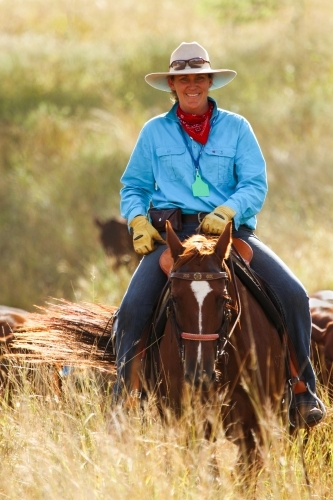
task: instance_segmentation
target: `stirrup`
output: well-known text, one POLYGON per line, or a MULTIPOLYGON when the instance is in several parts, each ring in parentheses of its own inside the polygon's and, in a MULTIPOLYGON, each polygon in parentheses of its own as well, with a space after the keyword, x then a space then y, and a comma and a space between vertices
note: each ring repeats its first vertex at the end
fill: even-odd
POLYGON ((322 401, 318 397, 310 388, 308 382, 306 385, 309 392, 314 398, 319 406, 323 414, 323 418, 327 417, 326 416, 326 408, 322 401))
MULTIPOLYGON (((296 428, 296 419, 293 423, 290 417, 291 412, 293 409, 296 413, 297 409, 295 398, 295 394, 293 392, 292 388, 292 384, 289 384, 290 392, 290 402, 288 408, 288 420, 291 427, 296 428)), ((315 400, 322 413, 323 417, 319 420, 322 421, 326 416, 326 408, 322 401, 320 399, 311 389, 308 382, 306 385, 307 390, 315 400)), ((317 424, 312 424, 315 425, 317 424)))

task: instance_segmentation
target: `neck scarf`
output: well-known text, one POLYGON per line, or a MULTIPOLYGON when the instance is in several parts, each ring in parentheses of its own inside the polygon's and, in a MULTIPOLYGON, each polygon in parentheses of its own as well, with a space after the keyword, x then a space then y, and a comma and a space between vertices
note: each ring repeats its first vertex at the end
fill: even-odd
POLYGON ((202 144, 206 144, 208 140, 208 136, 210 131, 210 119, 212 115, 214 104, 209 101, 209 108, 207 112, 201 115, 185 113, 178 104, 177 111, 177 115, 180 122, 185 131, 189 134, 188 135, 196 141, 202 144))

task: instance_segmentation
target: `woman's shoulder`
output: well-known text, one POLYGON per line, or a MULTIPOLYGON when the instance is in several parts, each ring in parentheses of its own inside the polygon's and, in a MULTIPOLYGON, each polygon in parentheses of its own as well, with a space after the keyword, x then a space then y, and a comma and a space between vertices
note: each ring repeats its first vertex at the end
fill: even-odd
POLYGON ((174 120, 170 119, 170 114, 169 112, 165 112, 158 115, 154 116, 147 120, 142 128, 142 133, 144 133, 157 130, 165 127, 170 125, 174 120))
POLYGON ((157 115, 155 115, 150 118, 146 121, 145 125, 147 125, 151 123, 156 123, 158 121, 164 120, 167 115, 168 115, 168 111, 166 112, 164 112, 157 115))
POLYGON ((231 120, 233 120, 241 122, 246 122, 248 121, 245 117, 238 113, 233 111, 228 110, 221 108, 217 108, 217 111, 220 117, 227 118, 231 120))

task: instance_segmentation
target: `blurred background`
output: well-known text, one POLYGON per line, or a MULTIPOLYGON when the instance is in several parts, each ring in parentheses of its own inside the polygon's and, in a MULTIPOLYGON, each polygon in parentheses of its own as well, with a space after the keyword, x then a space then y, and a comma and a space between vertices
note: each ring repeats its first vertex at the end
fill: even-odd
POLYGON ((0 303, 31 310, 37 305, 44 305, 51 297, 118 305, 132 273, 124 266, 114 271, 100 244, 94 216, 104 220, 119 214, 119 180, 143 123, 152 116, 170 109, 169 94, 152 89, 144 81, 144 74, 167 70, 170 54, 182 41, 197 41, 208 50, 213 67, 235 69, 239 75, 230 85, 212 93, 220 107, 239 113, 247 118, 253 127, 267 161, 269 192, 264 208, 259 216, 258 235, 282 257, 310 291, 333 287, 333 211, 333 67, 332 58, 333 36, 333 0, 184 0, 180 3, 173 0, 123 0, 119 3, 113 0, 0 0, 0 303))

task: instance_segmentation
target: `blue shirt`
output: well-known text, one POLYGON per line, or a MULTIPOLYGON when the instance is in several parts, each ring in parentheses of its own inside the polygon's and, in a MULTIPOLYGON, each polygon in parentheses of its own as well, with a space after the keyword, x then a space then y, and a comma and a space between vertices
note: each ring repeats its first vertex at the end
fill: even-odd
POLYGON ((177 102, 169 112, 154 117, 144 125, 121 180, 123 187, 120 192, 121 198, 121 215, 130 222, 136 215, 146 215, 151 203, 156 208, 161 209, 178 207, 186 214, 201 212, 210 212, 220 205, 226 205, 235 211, 234 221, 236 229, 243 223, 252 229, 256 229, 256 215, 262 208, 267 192, 267 182, 265 161, 254 133, 248 121, 241 116, 218 108, 215 101, 209 98, 214 104, 208 141, 204 146, 191 139, 187 133, 182 131, 176 112, 177 102), (192 185, 195 180, 195 166, 188 148, 191 148, 193 157, 197 159, 200 151, 199 170, 201 178, 209 187, 209 196, 197 197, 192 194, 192 185))

